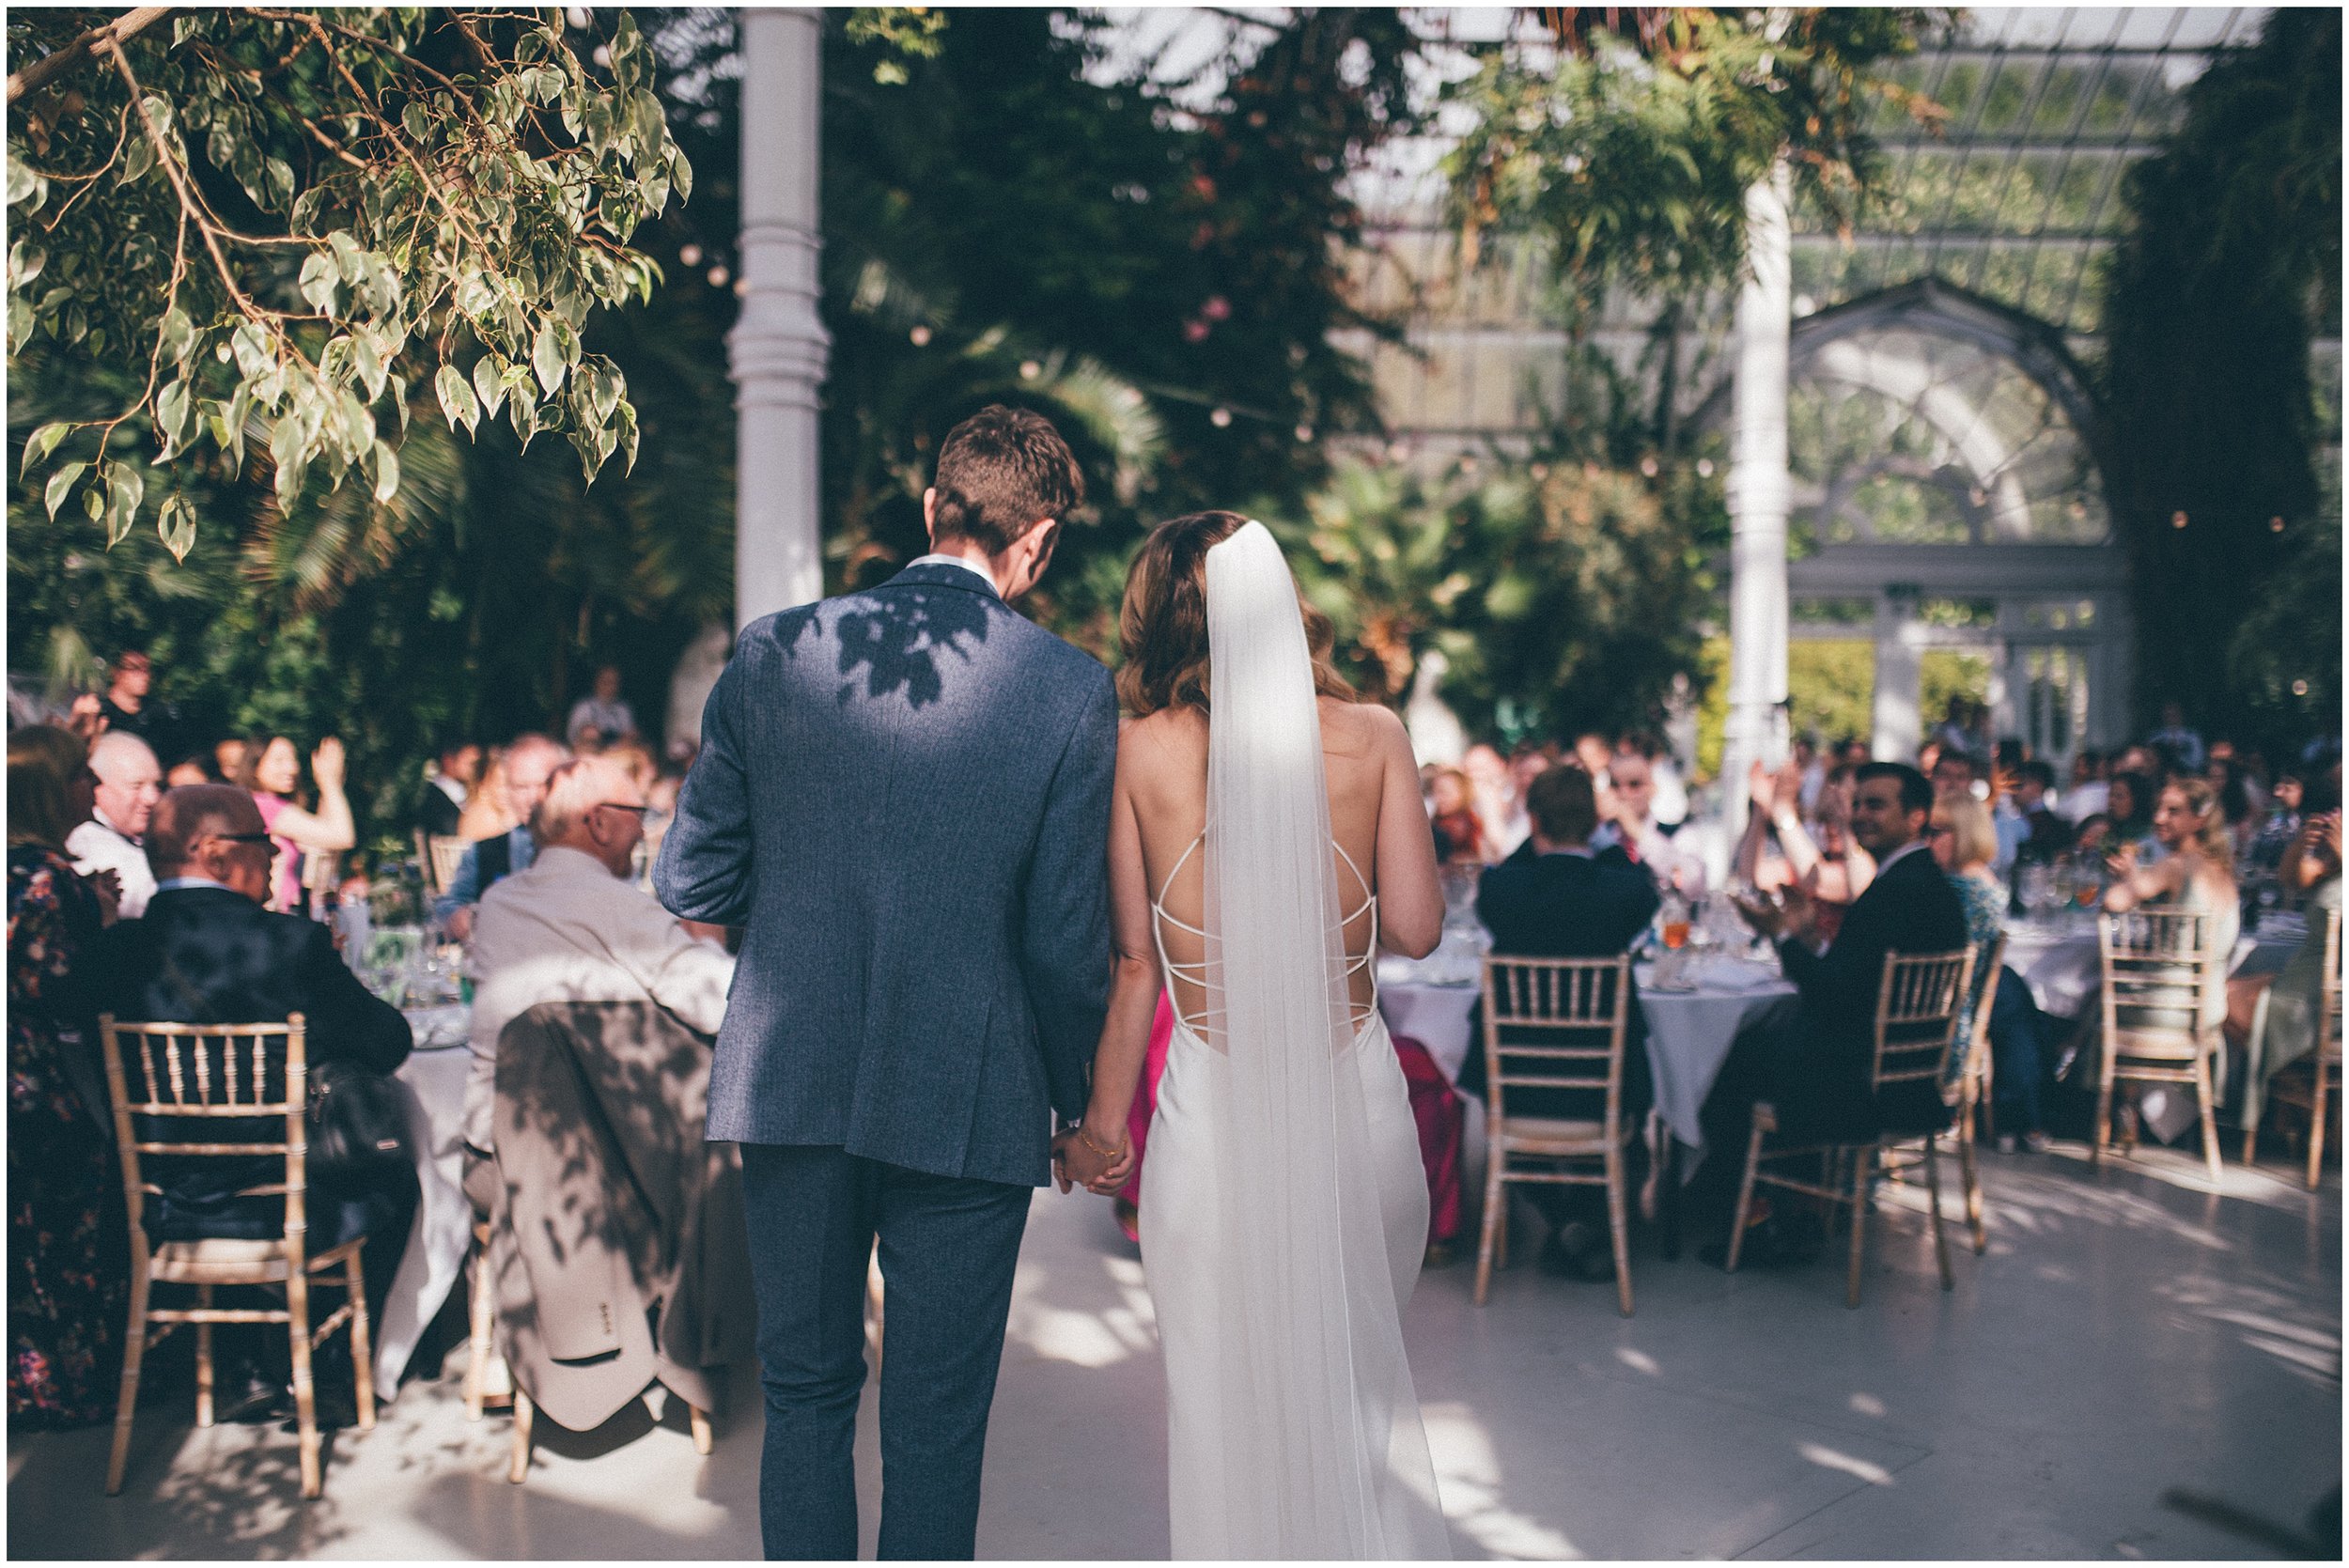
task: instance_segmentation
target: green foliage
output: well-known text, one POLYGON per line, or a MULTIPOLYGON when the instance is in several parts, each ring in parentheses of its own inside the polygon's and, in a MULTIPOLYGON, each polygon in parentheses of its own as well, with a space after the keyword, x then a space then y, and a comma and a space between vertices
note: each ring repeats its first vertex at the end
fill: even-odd
POLYGON ((1832 743, 1845 737, 1867 737, 1873 734, 1875 649, 1870 642, 1854 639, 1797 640, 1789 644, 1788 681, 1791 723, 1794 734, 1814 733, 1823 743, 1832 743))
MULTIPOLYGON (((1127 556, 1149 522, 1259 495, 1294 504, 1326 471, 1324 437, 1377 425, 1364 367, 1330 339, 1346 328, 1393 334, 1349 304, 1339 260, 1362 221, 1342 184, 1349 157, 1407 125, 1402 71, 1416 40, 1392 10, 1293 10, 1279 24, 1237 24, 1232 46, 1198 69, 1222 77, 1221 97, 1180 112, 1168 100, 1179 85, 1102 80, 1107 22, 1088 14, 1004 9, 955 10, 935 54, 907 53, 867 27, 842 21, 826 31, 824 312, 832 345, 823 434, 827 555, 837 584, 879 578, 925 548, 919 503, 941 439, 957 420, 994 398, 1034 406, 1060 423, 1099 484, 1062 542, 1052 573, 1027 607, 1040 621, 1100 652, 1109 648, 1127 556)), ((716 251, 723 214, 697 204, 694 216, 716 251)))
POLYGON ((2281 9, 2270 15, 2257 46, 2219 60, 2186 92, 2187 116, 2161 155, 2134 165, 2123 189, 2135 226, 2116 251, 2105 307, 2109 497, 2118 535, 2131 556, 2140 720, 2174 698, 2197 722, 2277 740, 2336 724, 2340 703, 2339 497, 2326 497, 2311 464, 2320 435, 2309 365, 2311 317, 2339 326, 2341 262, 2341 19, 2339 11, 2281 9))
MULTIPOLYGON (((472 433, 502 412, 523 446, 541 430, 566 430, 589 478, 616 451, 633 462, 640 430, 619 366, 583 345, 590 312, 650 295, 655 264, 629 243, 639 225, 691 190, 691 166, 668 135, 650 52, 628 12, 608 13, 609 39, 583 63, 557 12, 357 8, 293 11, 187 10, 99 47, 12 104, 8 135, 10 368, 39 377, 52 361, 101 359, 140 370, 121 398, 70 403, 24 442, 21 469, 53 520, 75 497, 114 545, 132 528, 148 498, 162 542, 183 556, 196 535, 192 471, 236 472, 265 448, 279 512, 299 511, 314 472, 334 490, 355 473, 379 506, 398 493, 412 392, 428 383, 441 418, 472 433)), ((11 61, 65 57, 99 13, 16 8, 7 21, 11 61)))
POLYGON ((1569 50, 1500 47, 1453 94, 1475 111, 1475 122, 1448 160, 1455 215, 1470 241, 1486 225, 1535 226, 1556 237, 1565 274, 1590 302, 1609 284, 1680 298, 1733 280, 1744 255, 1744 194, 1785 157, 1808 203, 1836 220, 1847 220, 1875 173, 1875 149, 1865 125, 1879 101, 1929 116, 1933 106, 1873 69, 1909 51, 1937 13, 1901 8, 1782 8, 1765 12, 1675 7, 1638 47, 1601 29, 1579 34, 1569 50))

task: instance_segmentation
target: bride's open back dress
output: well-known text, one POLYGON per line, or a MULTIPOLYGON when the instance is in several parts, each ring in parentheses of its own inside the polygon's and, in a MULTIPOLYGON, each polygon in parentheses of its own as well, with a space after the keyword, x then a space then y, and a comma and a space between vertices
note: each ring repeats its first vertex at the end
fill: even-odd
POLYGON ((1428 1559, 1450 1555, 1424 1433, 1403 1347, 1399 1318, 1416 1281, 1427 1235, 1428 1202, 1405 1080, 1377 1008, 1355 1001, 1351 982, 1376 956, 1376 893, 1331 837, 1314 682, 1293 582, 1270 535, 1252 522, 1207 553, 1211 675, 1206 826, 1153 897, 1160 960, 1177 1017, 1149 1139, 1150 1198, 1142 1212, 1142 1256, 1159 1327, 1169 1389, 1172 1551, 1182 1559, 1428 1559), (1190 920, 1166 907, 1176 874, 1195 856, 1204 861, 1203 901, 1190 920), (1348 926, 1373 933, 1360 952, 1347 952, 1348 926), (1177 963, 1170 949, 1205 955, 1177 963))

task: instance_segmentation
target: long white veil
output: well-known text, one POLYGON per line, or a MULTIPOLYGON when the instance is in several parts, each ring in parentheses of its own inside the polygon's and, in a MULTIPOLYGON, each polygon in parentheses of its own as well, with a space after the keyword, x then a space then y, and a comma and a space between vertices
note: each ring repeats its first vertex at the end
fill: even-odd
POLYGON ((1234 1557, 1419 1559, 1449 1556, 1428 1449, 1400 1337, 1397 1274, 1389 1258, 1346 980, 1346 964, 1313 670, 1294 582, 1271 534, 1253 521, 1207 551, 1206 570, 1211 671, 1206 858, 1206 993, 1221 1002, 1215 1047, 1229 1057, 1214 1113, 1229 1165, 1223 1173, 1222 1255, 1212 1260, 1220 1300, 1220 1391, 1231 1438, 1222 1457, 1234 1557))

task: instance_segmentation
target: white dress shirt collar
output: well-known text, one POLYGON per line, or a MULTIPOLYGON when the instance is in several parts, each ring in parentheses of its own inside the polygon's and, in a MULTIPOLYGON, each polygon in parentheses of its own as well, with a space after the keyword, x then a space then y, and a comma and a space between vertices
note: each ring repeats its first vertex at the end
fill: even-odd
POLYGON ((941 553, 932 552, 917 558, 909 564, 909 568, 927 566, 947 565, 961 568, 985 582, 989 592, 1001 598, 1001 590, 989 572, 963 557, 941 553))

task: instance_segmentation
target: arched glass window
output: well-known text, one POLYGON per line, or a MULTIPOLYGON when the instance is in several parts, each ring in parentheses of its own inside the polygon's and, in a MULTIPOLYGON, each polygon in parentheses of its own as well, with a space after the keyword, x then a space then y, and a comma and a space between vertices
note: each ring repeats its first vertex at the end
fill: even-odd
POLYGON ((2099 544, 2109 538, 2109 521, 2095 463, 2063 403, 2015 359, 1983 343, 1903 322, 1839 333, 1800 353, 1790 390, 1789 443, 1795 504, 1793 524, 1800 550, 1843 545, 2099 544))

